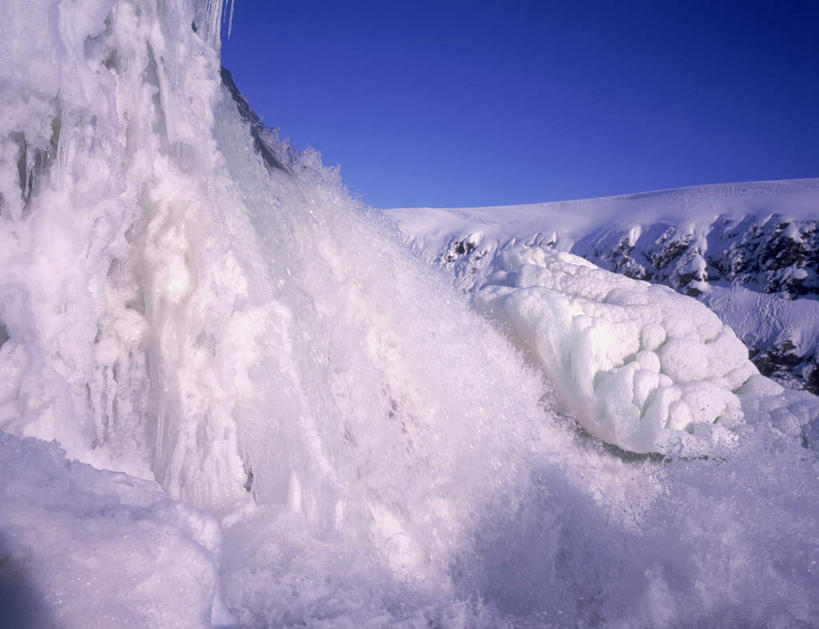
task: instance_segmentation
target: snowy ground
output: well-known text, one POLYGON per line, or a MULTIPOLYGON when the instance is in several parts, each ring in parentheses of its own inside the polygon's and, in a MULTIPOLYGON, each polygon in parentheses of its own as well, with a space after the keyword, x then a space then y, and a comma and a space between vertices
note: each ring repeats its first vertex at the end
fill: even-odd
POLYGON ((522 243, 492 260, 471 303, 438 270, 409 255, 390 221, 357 205, 314 153, 296 154, 258 123, 218 65, 220 3, 179 0, 87 0, 79 6, 48 0, 0 3, 0 559, 0 624, 27 627, 200 627, 809 626, 819 613, 819 508, 816 407, 813 395, 786 391, 755 372, 734 334, 698 302, 667 289, 609 273, 567 253, 522 243))

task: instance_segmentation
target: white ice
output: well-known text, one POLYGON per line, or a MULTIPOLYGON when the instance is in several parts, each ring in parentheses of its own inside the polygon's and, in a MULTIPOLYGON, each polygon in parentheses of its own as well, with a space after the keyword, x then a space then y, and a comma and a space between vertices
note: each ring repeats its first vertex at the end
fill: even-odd
MULTIPOLYGON (((517 343, 540 366, 553 385, 562 409, 577 417, 583 427, 592 434, 627 451, 683 455, 708 454, 719 444, 728 444, 735 438, 732 430, 745 421, 767 421, 754 412, 751 400, 758 396, 756 381, 765 381, 748 358, 748 351, 730 328, 705 306, 664 286, 657 286, 599 269, 582 258, 547 247, 519 245, 507 247, 491 267, 486 280, 476 295, 476 303, 510 328, 517 343)), ((779 396, 781 408, 791 408, 793 433, 798 436, 803 426, 819 414, 819 401, 810 394, 785 391, 769 381, 764 385, 771 397, 779 396)))
POLYGON ((56 445, 0 433, 0 559, 0 619, 5 627, 23 629, 58 627, 139 627, 150 626, 188 628, 208 626, 214 620, 232 621, 215 595, 218 578, 221 531, 217 519, 173 501, 156 483, 117 473, 99 471, 88 465, 67 461, 56 445), (163 604, 171 595, 174 604, 163 604))
MULTIPOLYGON (((298 155, 269 132, 258 138, 273 159, 263 159, 230 93, 220 84, 217 33, 222 3, 179 0, 12 0, 0 4, 0 425, 2 508, 0 516, 0 586, 24 595, 31 615, 59 627, 118 626, 444 626, 652 626, 808 624, 818 615, 817 461, 792 430, 793 411, 766 382, 751 379, 757 421, 738 423, 708 458, 658 460, 610 451, 601 440, 577 430, 545 375, 436 271, 409 256, 391 224, 358 206, 313 151, 298 155)), ((576 300, 595 315, 617 306, 634 318, 648 347, 660 342, 639 311, 574 288, 547 303, 576 300)), ((668 361, 666 369, 696 380, 701 365, 668 361)), ((733 386, 726 364, 706 358, 707 366, 733 386)))

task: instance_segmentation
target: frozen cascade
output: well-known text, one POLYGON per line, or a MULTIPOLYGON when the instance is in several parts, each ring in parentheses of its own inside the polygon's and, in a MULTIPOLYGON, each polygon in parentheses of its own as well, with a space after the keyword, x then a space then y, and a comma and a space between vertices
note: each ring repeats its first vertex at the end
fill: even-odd
POLYGON ((819 581, 817 466, 815 455, 774 421, 738 424, 734 444, 716 447, 708 458, 662 462, 614 453, 556 411, 550 383, 433 270, 408 256, 388 223, 357 206, 314 152, 296 155, 270 133, 256 137, 220 78, 218 54, 221 1, 89 0, 79 3, 11 0, 0 5, 0 410, 2 496, 16 507, 0 513, 0 551, 29 568, 58 627, 94 626, 102 616, 125 626, 516 626, 809 625, 816 616, 819 581), (154 574, 145 568, 144 548, 160 547, 162 560, 154 574), (72 463, 55 450, 17 437, 56 440, 72 463), (50 558, 69 553, 56 575, 45 576, 50 558), (92 572, 105 590, 77 589, 92 572), (120 533, 137 536, 139 549, 114 542, 120 533), (182 504, 163 498, 153 481, 182 504), (192 567, 179 571, 169 555, 192 567), (253 147, 263 140, 269 160, 253 147))

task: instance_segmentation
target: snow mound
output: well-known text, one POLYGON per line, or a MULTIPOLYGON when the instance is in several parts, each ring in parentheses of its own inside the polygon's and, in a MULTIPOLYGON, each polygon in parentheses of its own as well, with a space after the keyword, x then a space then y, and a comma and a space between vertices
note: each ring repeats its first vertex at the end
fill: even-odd
POLYGON ((68 462, 57 446, 0 432, 0 571, 0 626, 24 629, 59 627, 185 628, 210 627, 228 619, 218 599, 218 560, 222 531, 214 518, 169 499, 157 484, 122 474, 100 471, 82 463, 68 462))

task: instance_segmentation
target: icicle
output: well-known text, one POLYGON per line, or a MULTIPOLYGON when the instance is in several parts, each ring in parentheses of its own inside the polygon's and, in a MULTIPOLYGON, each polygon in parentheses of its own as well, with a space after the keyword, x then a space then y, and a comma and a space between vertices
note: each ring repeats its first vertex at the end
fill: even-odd
POLYGON ((207 0, 202 4, 204 5, 202 22, 206 25, 206 38, 218 52, 221 42, 221 27, 226 21, 228 26, 228 37, 231 36, 233 16, 235 4, 235 0, 216 0, 207 0))
POLYGON ((232 26, 235 4, 235 0, 230 0, 230 5, 228 23, 228 32, 227 34, 230 39, 232 31, 232 26))
POLYGON ((217 51, 220 49, 220 37, 221 33, 220 28, 223 19, 225 7, 224 0, 204 0, 197 6, 197 25, 201 25, 203 38, 217 51))

